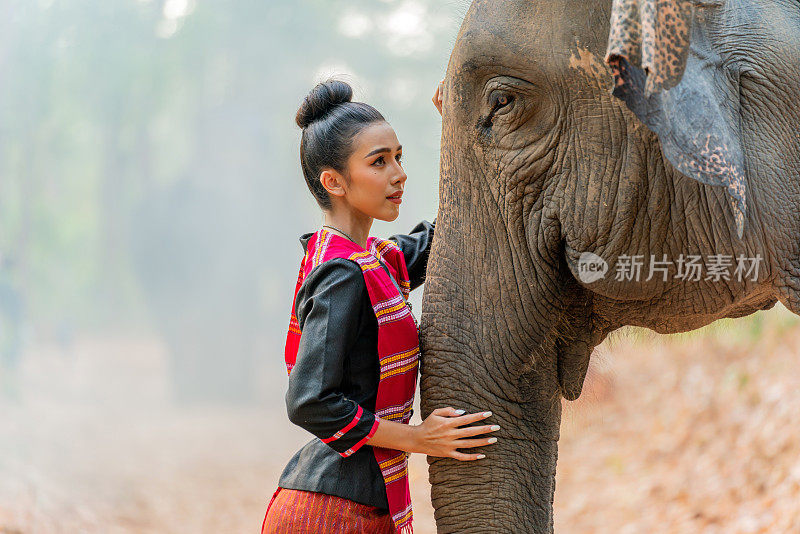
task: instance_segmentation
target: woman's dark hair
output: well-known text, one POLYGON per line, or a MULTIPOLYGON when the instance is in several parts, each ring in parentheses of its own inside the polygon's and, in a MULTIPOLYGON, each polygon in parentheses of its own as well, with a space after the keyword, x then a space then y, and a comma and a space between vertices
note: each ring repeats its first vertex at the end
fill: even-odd
POLYGON ((329 80, 317 85, 305 98, 297 112, 296 124, 303 129, 300 146, 300 157, 302 170, 308 186, 321 208, 329 210, 332 206, 330 198, 320 181, 320 173, 327 168, 331 168, 345 175, 347 162, 353 150, 353 138, 368 125, 385 120, 381 113, 368 104, 352 101, 353 92, 351 86, 345 82, 337 80, 329 80))

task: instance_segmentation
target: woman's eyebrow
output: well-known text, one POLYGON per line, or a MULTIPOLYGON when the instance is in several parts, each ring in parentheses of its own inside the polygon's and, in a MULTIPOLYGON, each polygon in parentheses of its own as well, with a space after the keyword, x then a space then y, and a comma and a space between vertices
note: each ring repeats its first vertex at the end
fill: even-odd
MULTIPOLYGON (((389 152, 392 150, 391 149, 387 147, 383 147, 374 150, 367 154, 364 158, 365 159, 370 157, 376 154, 384 152, 389 152)), ((402 149, 402 145, 399 145, 397 149, 397 151, 403 150, 402 149)))

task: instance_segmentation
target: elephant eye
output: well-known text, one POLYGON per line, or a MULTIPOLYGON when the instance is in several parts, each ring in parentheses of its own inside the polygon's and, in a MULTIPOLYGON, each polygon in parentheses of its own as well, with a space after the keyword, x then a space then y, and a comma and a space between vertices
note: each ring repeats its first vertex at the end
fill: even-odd
POLYGON ((514 97, 508 93, 503 91, 495 91, 490 95, 492 110, 493 114, 502 108, 506 107, 513 101, 514 97))
POLYGON ((508 113, 512 107, 511 105, 514 101, 514 95, 504 90, 495 90, 490 93, 489 98, 489 104, 491 108, 488 114, 482 119, 481 124, 484 128, 491 128, 495 117, 508 113))

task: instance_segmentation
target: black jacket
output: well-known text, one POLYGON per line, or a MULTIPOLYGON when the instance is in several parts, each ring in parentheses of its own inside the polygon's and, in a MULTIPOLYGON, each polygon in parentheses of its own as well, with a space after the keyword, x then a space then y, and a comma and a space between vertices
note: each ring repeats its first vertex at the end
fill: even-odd
MULTIPOLYGON (((319 492, 341 497, 389 511, 384 482, 369 441, 348 457, 341 457, 341 453, 352 447, 368 434, 375 420, 374 412, 379 380, 379 366, 377 348, 378 324, 370 301, 362 271, 357 263, 343 258, 336 258, 323 263, 309 273, 298 292, 295 311, 302 332, 295 365, 290 373, 286 401, 289 420, 317 436, 295 454, 284 469, 278 484, 282 488, 319 492), (330 437, 353 420, 359 405, 364 410, 358 423, 340 438, 325 444, 320 440, 330 437)), ((412 291, 423 283, 436 220, 432 224, 422 220, 408 235, 401 234, 390 237, 402 250, 408 269, 412 291)), ((305 253, 311 233, 306 233, 300 239, 305 253)))

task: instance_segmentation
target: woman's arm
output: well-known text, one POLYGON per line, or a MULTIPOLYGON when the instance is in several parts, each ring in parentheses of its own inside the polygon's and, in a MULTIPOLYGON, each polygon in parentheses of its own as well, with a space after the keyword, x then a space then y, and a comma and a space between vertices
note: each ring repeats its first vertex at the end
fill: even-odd
POLYGON ((297 318, 302 331, 295 365, 290 373, 286 401, 287 412, 290 420, 313 434, 344 457, 349 456, 365 444, 377 428, 376 416, 342 393, 345 358, 357 338, 363 294, 366 289, 360 267, 349 260, 331 260, 314 269, 306 280, 297 297, 297 318))
POLYGON ((448 456, 462 460, 475 460, 483 455, 460 453, 455 448, 467 448, 490 444, 489 438, 463 439, 499 429, 495 426, 458 427, 489 417, 486 413, 463 415, 450 407, 436 410, 420 425, 412 426, 378 418, 371 412, 345 396, 341 391, 346 356, 358 334, 359 316, 365 287, 359 266, 347 260, 331 260, 316 268, 306 280, 298 295, 297 317, 302 331, 295 365, 290 373, 286 401, 288 416, 293 423, 309 431, 341 455, 347 457, 366 444, 436 456, 448 456))

